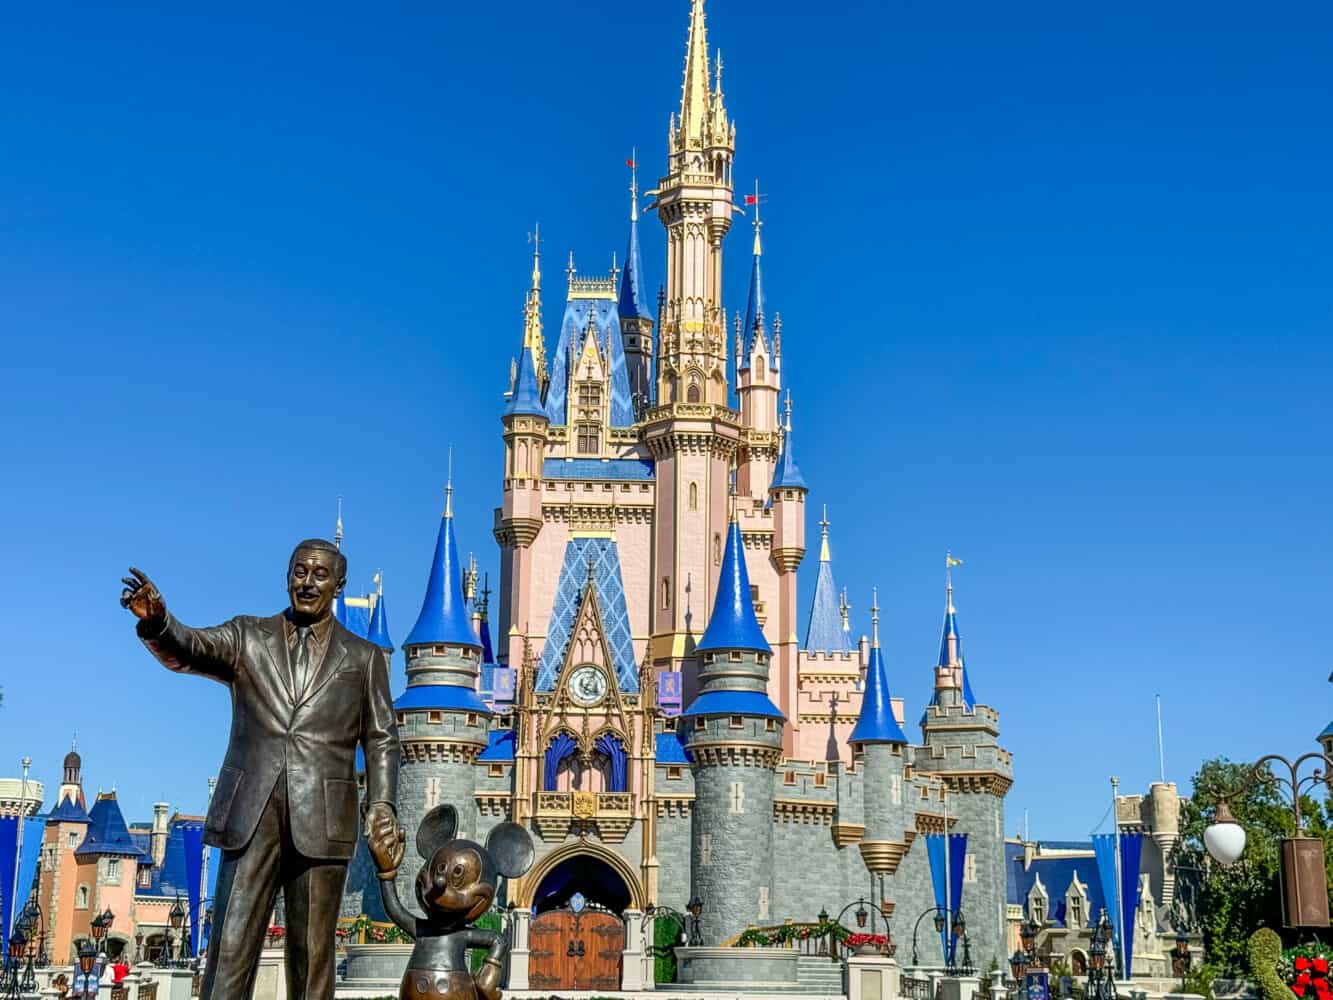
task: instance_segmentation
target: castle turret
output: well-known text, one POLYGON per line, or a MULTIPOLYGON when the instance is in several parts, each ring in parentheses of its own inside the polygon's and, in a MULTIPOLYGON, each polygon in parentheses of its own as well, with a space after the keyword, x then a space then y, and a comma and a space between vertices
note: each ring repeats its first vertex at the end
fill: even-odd
MULTIPOLYGON (((797 719, 799 642, 798 638, 797 571, 805 555, 805 520, 808 486, 796 462, 791 419, 791 399, 787 398, 785 431, 781 450, 768 492, 772 513, 772 561, 777 570, 777 611, 778 627, 770 692, 789 719, 797 719)), ((784 729, 784 751, 790 755, 795 753, 800 731, 795 724, 784 729)))
POLYGON ((859 849, 867 869, 877 875, 894 875, 915 836, 915 829, 908 829, 903 792, 906 738, 898 717, 899 708, 891 697, 887 671, 879 641, 879 610, 876 591, 872 607, 872 638, 860 715, 848 740, 863 769, 865 831, 859 849))
POLYGON ((653 322, 644 293, 643 270, 639 241, 638 224, 639 214, 638 207, 637 162, 631 158, 631 206, 630 227, 625 265, 619 290, 618 307, 629 381, 637 418, 641 417, 652 400, 653 322))
POLYGON ((778 404, 781 388, 780 365, 765 309, 761 269, 762 251, 759 197, 757 188, 752 200, 755 216, 752 272, 745 317, 742 325, 738 315, 739 335, 736 339, 736 386, 744 433, 738 468, 738 492, 744 496, 761 497, 772 480, 782 438, 782 428, 779 423, 778 404))
MULTIPOLYGON (((967 915, 997 913, 1005 900, 1006 880, 1003 852, 1004 799, 1012 783, 1012 754, 1000 746, 998 711, 975 701, 964 665, 963 646, 954 605, 951 576, 946 571, 946 608, 939 661, 934 668, 935 694, 922 720, 923 747, 914 754, 914 770, 935 775, 946 785, 948 814, 957 820, 950 832, 968 835, 961 907, 967 915)), ((978 924, 968 920, 973 955, 1002 955, 1008 950, 999 927, 988 920, 978 924)), ((948 567, 961 564, 949 556, 948 567)))
POLYGON ((369 641, 391 655, 394 650, 387 623, 387 612, 383 590, 382 575, 377 573, 376 578, 377 593, 373 608, 367 637, 369 641))
POLYGON ((699 693, 683 715, 687 745, 694 763, 695 798, 692 822, 691 892, 705 901, 704 942, 714 945, 768 918, 773 879, 773 813, 775 770, 780 758, 784 715, 767 695, 771 652, 755 617, 739 524, 732 519, 710 622, 699 644, 699 693))
MULTIPOLYGON (((451 483, 446 489, 446 506, 439 530, 430 575, 419 618, 404 643, 408 686, 395 703, 402 753, 397 815, 407 830, 415 830, 426 813, 440 803, 451 803, 457 808, 460 836, 471 836, 477 832, 472 765, 488 741, 489 711, 477 692, 482 647, 467 618, 462 582, 462 570, 453 525, 451 483)), ((400 891, 412 897, 412 882, 420 863, 411 837, 400 877, 400 891)))

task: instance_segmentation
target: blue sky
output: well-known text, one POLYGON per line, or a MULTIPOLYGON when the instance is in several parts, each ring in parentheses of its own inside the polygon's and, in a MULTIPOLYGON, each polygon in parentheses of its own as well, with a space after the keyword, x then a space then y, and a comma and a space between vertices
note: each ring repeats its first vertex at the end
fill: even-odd
MULTIPOLYGON (((808 3, 711 0, 710 39, 725 52, 727 102, 738 127, 737 176, 764 185, 769 306, 781 310, 801 467, 832 517, 835 571, 864 630, 871 585, 879 585, 891 681, 914 721, 928 696, 942 613, 944 549, 967 560, 957 576, 959 614, 977 697, 998 707, 1019 777, 1007 803, 1010 833, 1028 811, 1035 836, 1083 836, 1104 816, 1111 772, 1140 790, 1158 773, 1153 696, 1162 693, 1168 778, 1185 783, 1203 756, 1302 752, 1333 715, 1325 637, 1333 547, 1328 388, 1333 369, 1333 135, 1329 5, 957 3, 953 5, 846 3, 812 14, 808 3)), ((297 537, 331 533, 336 495, 343 494, 354 587, 384 568, 393 636, 410 629, 427 576, 450 443, 454 446, 459 541, 496 571, 488 524, 500 489, 499 401, 519 339, 532 223, 547 237, 547 322, 554 326, 567 251, 592 272, 624 252, 628 150, 654 175, 663 169, 667 116, 677 106, 688 3, 237 5, 205 13, 168 5, 12 5, 0 13, 0 417, 3 421, 0 774, 27 752, 53 793, 61 757, 77 729, 90 791, 115 784, 133 819, 160 797, 197 811, 226 741, 225 690, 160 671, 136 642, 116 582, 131 561, 158 580, 175 612, 194 624, 281 608, 286 552, 297 537)), ((748 238, 742 226, 727 241, 727 306, 743 306, 748 238)), ((662 230, 650 220, 643 231, 648 284, 662 281, 662 230)), ((813 584, 813 549, 801 581, 803 609, 813 584)))

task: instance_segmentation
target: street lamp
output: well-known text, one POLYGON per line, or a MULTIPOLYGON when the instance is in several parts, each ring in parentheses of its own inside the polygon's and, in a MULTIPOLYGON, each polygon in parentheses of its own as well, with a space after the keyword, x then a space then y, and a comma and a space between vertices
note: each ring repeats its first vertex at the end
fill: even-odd
POLYGON ((1292 761, 1275 754, 1259 758, 1239 785, 1219 802, 1214 823, 1205 829, 1204 840, 1208 852, 1220 865, 1230 865, 1240 858, 1245 846, 1245 830, 1235 821, 1227 801, 1257 781, 1265 781, 1291 792, 1295 836, 1280 839, 1280 876, 1284 926, 1290 928, 1330 926, 1322 838, 1304 836, 1300 797, 1304 788, 1325 782, 1333 772, 1333 759, 1320 752, 1309 752, 1292 761), (1319 762, 1312 773, 1303 779, 1298 775, 1306 762, 1319 762), (1288 773, 1275 775, 1267 766, 1271 763, 1282 764, 1288 773))
POLYGON ((99 913, 93 916, 90 925, 90 930, 95 947, 100 947, 102 941, 106 933, 106 928, 103 914, 99 913))
POLYGON ((1087 993, 1087 1000, 1115 1000, 1116 994, 1113 973, 1113 962, 1108 964, 1108 953, 1113 944, 1113 927, 1104 909, 1101 918, 1094 930, 1089 951, 1089 975, 1087 993))
POLYGON ((864 904, 859 906, 854 915, 858 928, 865 928, 869 914, 864 904))
POLYGON ((178 895, 168 915, 169 923, 169 928, 164 935, 165 940, 164 955, 164 964, 170 966, 174 964, 173 936, 180 931, 185 914, 179 895, 178 895))
POLYGON ((1192 955, 1189 948, 1189 938, 1183 926, 1176 934, 1174 952, 1172 956, 1172 965, 1173 973, 1181 978, 1181 993, 1185 993, 1185 978, 1190 970, 1192 963, 1192 955))
POLYGON ((946 924, 946 913, 943 907, 935 906, 923 911, 916 919, 914 923, 912 941, 913 949, 912 964, 913 968, 919 968, 920 964, 917 943, 917 937, 920 923, 925 917, 933 914, 933 925, 937 934, 943 934, 946 924))
POLYGON ((96 996, 97 976, 94 972, 97 959, 97 949, 91 941, 85 939, 80 944, 78 954, 78 971, 75 975, 70 994, 85 999, 96 996))
POLYGON ((691 917, 691 924, 689 932, 689 947, 700 947, 704 945, 701 933, 701 917, 704 907, 703 902, 696 893, 687 904, 687 909, 691 917))
POLYGON ((15 928, 9 939, 8 948, 8 963, 10 970, 7 980, 7 986, 6 997, 10 1000, 19 1000, 22 996, 19 967, 22 961, 27 943, 27 938, 22 926, 15 928))

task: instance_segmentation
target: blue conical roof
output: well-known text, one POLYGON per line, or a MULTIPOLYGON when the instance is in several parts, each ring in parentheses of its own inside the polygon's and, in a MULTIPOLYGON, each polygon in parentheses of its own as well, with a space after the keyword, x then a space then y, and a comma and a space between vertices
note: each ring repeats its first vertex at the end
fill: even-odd
MULTIPOLYGON (((963 701, 968 710, 975 707, 976 701, 971 686, 964 655, 962 638, 958 628, 956 611, 953 601, 953 591, 951 582, 947 588, 947 602, 943 626, 938 666, 951 666, 948 647, 950 638, 955 639, 957 662, 961 667, 963 701)), ((936 704, 938 698, 933 696, 930 704, 936 704)))
POLYGON ((496 665, 490 633, 489 625, 487 617, 483 614, 480 621, 480 641, 482 652, 481 664, 485 665, 496 665))
POLYGON ((804 648, 809 651, 850 653, 852 649, 849 634, 843 627, 842 608, 832 571, 828 535, 827 509, 820 523, 822 529, 820 559, 816 587, 812 601, 804 648))
POLYGON ((98 796, 89 814, 89 829, 81 844, 75 852, 76 856, 109 855, 142 858, 145 853, 132 841, 114 792, 98 796))
POLYGON ((620 318, 646 318, 650 316, 643 299, 642 263, 639 242, 637 220, 637 211, 632 213, 627 249, 625 269, 622 275, 618 303, 620 318))
POLYGON ((377 598, 371 617, 367 639, 371 642, 390 653, 395 649, 389 635, 384 595, 380 593, 377 598))
POLYGON ((89 823, 91 819, 80 800, 81 796, 65 795, 47 817, 47 822, 89 823))
POLYGON ((452 515, 447 508, 441 522, 430 575, 421 611, 417 621, 404 643, 405 648, 416 645, 441 644, 457 645, 480 649, 480 643, 468 620, 461 579, 462 562, 459 558, 454 532, 452 515))
POLYGON ((504 416, 526 415, 531 416, 546 416, 540 395, 531 347, 524 347, 519 362, 515 386, 503 411, 504 416))
POLYGON ((747 650, 769 653, 770 649, 755 616, 739 524, 734 519, 730 526, 713 609, 707 628, 697 647, 698 651, 747 650))
POLYGON ((744 369, 748 368, 756 334, 762 337, 764 346, 771 356, 773 347, 766 324, 761 265, 762 252, 758 234, 756 235, 751 277, 743 335, 743 348, 741 357, 738 361, 738 368, 744 369))
POLYGON ((771 489, 797 489, 808 490, 808 486, 795 460, 791 429, 789 425, 784 434, 782 450, 775 468, 774 477, 771 485, 771 489))
POLYGON ((859 719, 849 738, 849 743, 893 743, 906 745, 908 741, 894 714, 885 663, 880 647, 876 644, 871 649, 866 678, 866 682, 859 719))

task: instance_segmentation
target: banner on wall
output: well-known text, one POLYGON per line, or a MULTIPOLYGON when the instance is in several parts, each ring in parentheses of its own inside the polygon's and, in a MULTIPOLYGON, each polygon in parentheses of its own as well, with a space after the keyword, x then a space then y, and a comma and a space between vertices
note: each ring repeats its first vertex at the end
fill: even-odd
POLYGON ((944 834, 927 835, 927 852, 936 907, 950 914, 951 918, 940 932, 942 954, 947 964, 953 965, 957 940, 950 935, 953 914, 957 913, 961 907, 967 838, 967 834, 948 834, 947 844, 944 834))
POLYGON ((1116 833, 1094 834, 1092 838, 1096 863, 1115 937, 1114 955, 1119 974, 1127 980, 1132 972, 1134 926, 1139 901, 1141 852, 1143 833, 1126 833, 1120 835, 1119 880, 1117 874, 1116 833))

